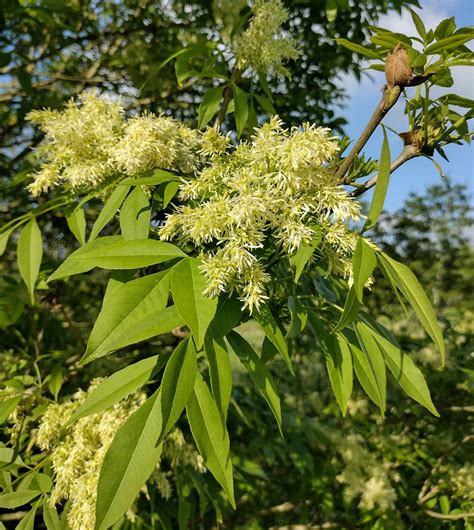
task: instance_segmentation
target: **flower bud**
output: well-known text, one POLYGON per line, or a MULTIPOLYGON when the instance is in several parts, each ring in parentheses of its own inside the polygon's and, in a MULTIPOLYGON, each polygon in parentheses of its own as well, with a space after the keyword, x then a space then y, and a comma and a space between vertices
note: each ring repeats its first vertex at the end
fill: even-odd
POLYGON ((385 65, 385 73, 387 84, 390 87, 398 86, 403 88, 410 85, 413 78, 413 71, 409 63, 408 53, 401 43, 400 43, 394 48, 393 53, 388 52, 385 65))

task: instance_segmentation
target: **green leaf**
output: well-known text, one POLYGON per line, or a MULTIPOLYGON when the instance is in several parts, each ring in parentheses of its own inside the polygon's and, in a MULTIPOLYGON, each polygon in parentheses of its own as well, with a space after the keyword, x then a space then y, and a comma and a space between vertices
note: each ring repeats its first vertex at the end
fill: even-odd
POLYGON ((333 341, 333 347, 326 350, 325 355, 326 364, 332 388, 342 413, 345 417, 347 410, 347 403, 351 395, 353 382, 352 359, 350 350, 346 341, 342 335, 338 333, 333 341))
POLYGON ((232 374, 228 351, 223 336, 219 333, 218 329, 213 323, 207 332, 204 344, 204 350, 209 366, 209 371, 212 394, 215 400, 222 417, 223 422, 225 422, 232 392, 232 374))
POLYGON ((376 59, 380 60, 378 53, 371 49, 369 49, 343 38, 337 38, 336 41, 343 46, 349 50, 372 59, 376 59))
POLYGON ((188 338, 179 343, 173 352, 165 368, 161 385, 161 400, 162 428, 159 441, 163 439, 179 418, 190 398, 192 394, 195 381, 197 374, 197 354, 192 339, 188 338))
POLYGON ((441 52, 457 48, 470 41, 474 37, 470 34, 461 34, 448 37, 440 40, 434 43, 427 47, 424 51, 425 54, 437 54, 441 52))
POLYGON ((282 331, 279 326, 278 322, 272 314, 267 304, 261 304, 259 312, 254 314, 254 318, 263 330, 266 336, 274 345, 282 356, 291 374, 294 375, 294 371, 289 354, 287 345, 282 331))
POLYGON ((63 373, 61 365, 55 365, 52 370, 49 378, 48 385, 49 390, 53 396, 56 401, 60 390, 62 385, 63 377, 63 373))
POLYGON ((223 488, 231 504, 235 508, 232 465, 230 454, 230 445, 228 432, 222 421, 218 408, 207 385, 199 373, 195 382, 193 395, 187 406, 187 415, 193 437, 204 460, 206 466, 223 488))
POLYGON ((62 526, 59 517, 55 508, 50 505, 48 501, 45 501, 43 505, 43 519, 46 526, 47 530, 62 530, 62 526))
POLYGON ((223 337, 240 324, 243 316, 242 309, 242 302, 235 298, 221 297, 219 301, 215 316, 212 323, 213 330, 219 335, 223 337))
POLYGON ((363 228, 364 232, 375 226, 384 204, 389 182, 390 174, 390 167, 391 163, 389 146, 385 129, 383 129, 384 138, 379 163, 379 169, 375 189, 366 222, 363 228))
POLYGON ((237 130, 238 138, 242 133, 248 120, 249 110, 247 99, 247 94, 243 90, 236 86, 234 86, 233 91, 235 106, 235 118, 237 130))
POLYGON ((114 279, 109 280, 101 311, 96 321, 89 340, 86 355, 91 354, 102 348, 103 343, 117 332, 133 330, 141 320, 150 318, 152 314, 157 314, 167 306, 170 282, 170 271, 164 271, 125 282, 119 282, 114 279))
POLYGON ((439 502, 440 508, 442 513, 446 515, 450 513, 450 501, 448 496, 447 495, 443 495, 439 498, 439 502))
POLYGON ((66 219, 69 229, 76 239, 80 244, 80 245, 84 245, 86 240, 86 223, 84 210, 81 208, 76 208, 71 212, 66 215, 66 219))
POLYGON ((377 343, 374 339, 370 328, 362 322, 358 322, 355 326, 357 337, 361 347, 361 350, 354 344, 350 345, 353 356, 354 366, 358 379, 364 390, 372 401, 380 408, 382 415, 385 415, 386 403, 386 374, 384 360, 383 356, 377 343))
POLYGON ((32 218, 21 231, 18 243, 18 247, 17 258, 20 274, 27 288, 31 304, 34 305, 34 290, 41 264, 43 252, 42 243, 42 237, 35 218, 32 218))
POLYGON ((282 421, 280 400, 276 386, 271 375, 262 361, 249 343, 240 335, 236 331, 231 331, 227 338, 233 350, 239 358, 248 374, 258 390, 267 403, 277 422, 281 435, 282 433, 282 421))
POLYGON ((130 189, 130 186, 118 185, 104 205, 99 215, 92 228, 89 238, 89 242, 91 242, 98 236, 100 232, 114 216, 122 204, 130 189))
POLYGON ((0 256, 2 256, 5 251, 9 238, 12 233, 15 229, 15 227, 13 227, 0 234, 0 256))
POLYGON ((336 0, 326 0, 326 2, 325 11, 328 22, 333 22, 336 20, 338 11, 338 5, 336 0))
POLYGON ((158 370, 162 357, 167 358, 167 355, 155 355, 132 364, 116 372, 102 381, 89 395, 85 401, 76 410, 67 423, 68 426, 81 418, 103 411, 143 386, 152 376, 158 370))
POLYGON ((391 372, 405 392, 409 396, 429 410, 434 416, 440 417, 431 399, 430 393, 425 379, 421 371, 414 363, 411 358, 384 337, 374 332, 374 337, 380 347, 386 363, 391 372))
POLYGON ((396 261, 382 252, 378 252, 378 256, 385 266, 398 281, 396 283, 399 289, 415 311, 420 322, 435 343, 439 349, 442 357, 442 364, 444 367, 445 361, 445 346, 442 333, 438 323, 433 309, 426 294, 412 271, 405 265, 396 261))
POLYGON ((163 208, 166 208, 170 202, 176 194, 180 186, 180 182, 173 181, 166 183, 163 193, 163 208))
POLYGON ((95 358, 101 357, 117 349, 136 342, 148 339, 158 334, 167 332, 184 323, 175 306, 165 308, 168 298, 170 273, 166 271, 133 280, 115 288, 110 294, 107 290, 102 309, 97 319, 89 339, 83 363, 95 358))
POLYGON ((202 294, 207 286, 207 281, 203 273, 199 270, 200 260, 193 258, 189 258, 184 260, 176 266, 171 278, 171 289, 174 301, 178 310, 185 322, 191 330, 198 349, 202 347, 207 329, 216 312, 217 306, 217 297, 211 298, 202 294))
POLYGON ((276 114, 276 111, 270 99, 265 97, 259 96, 258 94, 254 94, 254 96, 263 110, 267 112, 271 116, 276 114))
POLYGON ((5 422, 6 422, 11 413, 15 410, 18 405, 22 400, 22 396, 15 396, 0 402, 0 425, 5 422))
POLYGON ((450 105, 459 106, 466 108, 474 109, 474 100, 469 98, 463 97, 457 94, 451 94, 446 94, 438 98, 438 100, 450 105))
POLYGON ((27 514, 27 515, 23 517, 19 524, 17 525, 15 530, 34 530, 35 526, 35 515, 36 517, 37 506, 34 506, 27 514))
POLYGON ((177 81, 179 86, 182 86, 182 82, 192 76, 197 75, 197 71, 189 68, 189 63, 190 59, 194 56, 202 53, 201 50, 194 49, 186 49, 183 53, 178 56, 175 62, 175 72, 177 81))
POLYGON ((312 256, 315 250, 321 242, 322 238, 322 233, 320 227, 313 227, 315 234, 310 244, 302 243, 298 249, 296 253, 289 258, 291 265, 295 267, 295 275, 294 282, 297 283, 302 273, 304 268, 312 256))
POLYGON ((180 176, 161 169, 155 169, 152 175, 148 176, 133 178, 135 177, 129 177, 120 182, 117 186, 128 186, 128 190, 130 186, 140 186, 144 185, 149 186, 155 186, 164 183, 174 181, 180 182, 180 176))
POLYGON ((409 46, 411 46, 411 41, 408 37, 398 34, 381 30, 379 34, 371 37, 371 41, 375 44, 387 50, 392 50, 401 42, 403 42, 409 46))
POLYGON ((120 213, 120 224, 121 232, 125 240, 146 239, 148 235, 151 217, 151 210, 149 200, 142 188, 137 186, 128 196, 123 203, 120 213))
POLYGON ((156 240, 124 240, 122 236, 107 236, 88 243, 71 254, 49 278, 48 282, 69 276, 86 272, 95 267, 107 269, 135 269, 160 263, 185 256, 181 250, 172 244, 156 240))
POLYGON ((454 32, 456 30, 455 17, 450 17, 450 18, 442 20, 435 29, 434 34, 435 39, 438 41, 447 37, 451 36, 454 32))
POLYGON ((16 508, 24 505, 28 503, 33 499, 41 495, 41 491, 37 491, 25 489, 26 490, 20 490, 10 493, 6 493, 0 496, 0 508, 4 508, 9 509, 16 508))
POLYGON ((340 318, 335 328, 330 333, 335 333, 341 330, 351 323, 357 317, 361 304, 358 300, 354 284, 350 289, 348 293, 346 301, 340 318))
POLYGON ((408 8, 410 12, 412 19, 418 33, 422 38, 424 40, 426 39, 426 35, 427 35, 425 26, 418 14, 413 10, 409 8, 408 8))
POLYGON ((300 335, 300 334, 306 325, 308 316, 306 311, 303 307, 294 296, 289 296, 288 301, 288 307, 290 312, 291 318, 289 327, 285 336, 286 339, 295 338, 300 335))
POLYGON ((114 524, 129 508, 154 469, 161 453, 162 446, 156 444, 162 427, 160 395, 158 390, 138 409, 131 415, 117 432, 111 445, 106 453, 100 474, 97 492, 96 515, 96 530, 105 530, 114 524))
POLYGON ((200 105, 199 109, 198 128, 200 129, 206 126, 216 113, 217 112, 223 95, 224 87, 220 87, 210 88, 205 94, 200 105))
POLYGON ((363 290, 365 285, 372 274, 377 263, 375 252, 371 246, 363 237, 359 237, 356 246, 352 261, 354 277, 354 286, 358 300, 362 303, 363 299, 363 290))

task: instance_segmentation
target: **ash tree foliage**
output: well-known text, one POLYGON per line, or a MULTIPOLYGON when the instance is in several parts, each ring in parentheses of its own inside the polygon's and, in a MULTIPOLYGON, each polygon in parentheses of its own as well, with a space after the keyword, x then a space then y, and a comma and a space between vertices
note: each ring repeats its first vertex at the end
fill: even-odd
MULTIPOLYGON (((184 113, 128 112, 123 100, 88 89, 58 109, 35 109, 27 114, 28 126, 41 141, 35 152, 34 168, 25 179, 32 207, 8 221, 0 230, 1 251, 15 245, 20 282, 5 276, 2 285, 1 324, 14 335, 28 328, 15 328, 25 314, 35 335, 29 360, 16 362, 13 350, 1 391, 1 418, 6 424, 2 458, 0 507, 21 517, 18 528, 92 529, 206 526, 206 506, 211 504, 218 526, 229 506, 237 509, 246 502, 245 487, 235 487, 234 476, 243 472, 232 452, 233 434, 247 421, 233 383, 235 370, 246 372, 255 392, 263 399, 284 441, 285 431, 279 380, 271 372, 280 362, 285 366, 284 381, 294 378, 298 347, 303 338, 318 347, 336 403, 346 417, 356 383, 382 416, 388 415, 386 394, 395 385, 430 414, 439 415, 418 362, 369 308, 381 274, 405 310, 412 312, 438 352, 440 366, 445 363, 445 343, 430 300, 408 265, 382 250, 370 237, 382 211, 392 172, 414 157, 440 155, 447 144, 469 142, 472 102, 453 93, 432 99, 433 87, 452 85, 451 68, 472 63, 470 28, 457 28, 452 18, 431 30, 412 12, 418 35, 411 37, 372 27, 372 44, 365 46, 340 37, 338 45, 373 60, 372 67, 386 71, 382 97, 361 136, 351 144, 317 122, 291 125, 290 112, 278 117, 279 88, 291 73, 289 63, 306 60, 297 33, 292 35, 292 15, 280 0, 254 0, 249 9, 237 2, 218 2, 222 31, 203 47, 187 26, 187 45, 170 54, 158 67, 173 64, 179 86, 196 77, 202 84, 193 127, 181 119, 184 113), (399 98, 404 97, 407 131, 397 131, 404 145, 396 159, 390 155, 386 129, 379 160, 366 159, 361 150, 399 98), (75 299, 89 315, 95 299, 102 301, 85 344, 60 298, 75 289, 89 296, 75 299), (63 358, 40 306, 48 301, 65 318, 71 357, 63 358), (63 214, 70 234, 57 252, 48 230, 49 216, 63 214), (374 186, 374 195, 365 215, 358 197, 374 186), (265 337, 257 347, 244 332, 251 325, 265 337), (92 290, 95 280, 107 277, 106 293, 92 290), (96 377, 96 368, 108 367, 107 377, 96 377), (142 504, 148 503, 148 520, 142 519, 142 504)), ((384 481, 385 470, 355 436, 340 450, 348 462, 338 481, 348 485, 348 499, 361 495, 367 509, 389 510, 394 503, 394 493, 384 481), (375 470, 369 480, 379 494, 370 496, 354 478, 362 459, 375 470)), ((348 3, 327 2, 329 24, 348 3)), ((185 21, 189 10, 181 6, 185 21)))

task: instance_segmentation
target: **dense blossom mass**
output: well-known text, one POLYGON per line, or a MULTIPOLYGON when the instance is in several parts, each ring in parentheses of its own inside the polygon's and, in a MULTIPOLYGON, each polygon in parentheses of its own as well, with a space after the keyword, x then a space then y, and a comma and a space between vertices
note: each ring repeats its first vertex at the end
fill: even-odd
POLYGON ((107 179, 119 175, 136 176, 156 167, 171 168, 186 172, 193 170, 199 142, 199 135, 197 131, 189 128, 173 119, 148 113, 125 120, 124 110, 120 103, 101 98, 91 92, 85 92, 78 101, 70 100, 63 111, 49 110, 32 111, 28 117, 31 122, 39 125, 46 137, 36 154, 42 161, 41 169, 34 175, 34 180, 29 189, 35 196, 61 184, 68 190, 85 189, 89 191, 107 179))
POLYGON ((212 127, 203 133, 189 128, 170 118, 148 114, 125 119, 123 110, 118 103, 101 99, 90 93, 82 96, 79 106, 70 101, 64 111, 38 111, 29 117, 45 131, 46 139, 39 152, 44 162, 29 188, 35 194, 61 184, 72 192, 84 190, 88 192, 109 177, 139 176, 157 167, 173 169, 191 175, 182 181, 180 198, 182 203, 167 219, 160 232, 160 238, 167 240, 175 239, 184 244, 193 243, 203 260, 203 270, 208 280, 207 294, 213 297, 225 292, 237 292, 249 310, 257 309, 266 296, 266 285, 270 280, 265 252, 271 247, 287 256, 292 256, 304 245, 310 245, 320 237, 317 254, 327 262, 328 272, 350 277, 352 253, 355 245, 355 234, 348 229, 347 222, 359 220, 359 203, 351 199, 335 179, 333 170, 328 165, 339 150, 338 143, 327 129, 307 124, 287 130, 277 117, 257 129, 249 141, 234 146, 229 138, 212 127))
POLYGON ((338 151, 338 143, 325 129, 306 124, 301 128, 285 129, 278 118, 274 117, 270 122, 257 129, 250 142, 242 142, 234 149, 230 144, 230 140, 211 128, 203 136, 203 154, 209 157, 209 163, 196 178, 186 181, 181 189, 182 206, 169 216, 159 235, 164 239, 178 238, 182 244, 191 242, 201 251, 204 272, 208 279, 207 294, 215 296, 223 292, 237 291, 251 312, 266 298, 265 285, 270 279, 261 255, 267 241, 274 248, 280 248, 288 255, 292 255, 304 244, 311 244, 316 235, 323 235, 317 251, 327 260, 329 271, 349 276, 351 271, 350 260, 355 244, 355 235, 346 226, 347 220, 359 220, 359 207, 336 182, 333 171, 326 165, 338 151))
POLYGON ((281 64, 290 59, 296 59, 299 54, 295 39, 285 36, 281 26, 287 21, 289 14, 280 0, 255 0, 252 9, 253 16, 247 29, 233 40, 233 50, 237 60, 237 67, 243 70, 249 67, 258 72, 275 73, 288 76, 288 70, 281 64))

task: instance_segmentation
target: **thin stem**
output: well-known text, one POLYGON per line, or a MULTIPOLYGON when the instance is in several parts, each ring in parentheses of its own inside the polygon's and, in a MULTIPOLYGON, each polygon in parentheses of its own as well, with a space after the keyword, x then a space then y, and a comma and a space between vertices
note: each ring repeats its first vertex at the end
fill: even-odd
POLYGON ((425 510, 426 514, 433 518, 444 520, 453 520, 451 521, 458 520, 472 518, 474 517, 474 512, 463 513, 451 514, 444 514, 430 510, 425 510))
MULTIPOLYGON (((404 147, 403 151, 400 154, 391 164, 390 169, 390 173, 392 173, 402 165, 409 160, 421 155, 421 154, 414 145, 409 145, 404 147)), ((357 197, 361 195, 373 187, 376 183, 378 178, 378 174, 377 174, 360 187, 356 189, 352 192, 350 194, 351 197, 357 197)))
POLYGON ((395 104, 398 100, 401 92, 400 86, 390 87, 386 85, 383 90, 383 95, 373 114, 368 123, 346 158, 342 162, 338 170, 335 175, 338 181, 343 184, 347 184, 350 180, 346 175, 346 174, 355 158, 365 145, 377 127, 388 112, 395 104))
POLYGON ((214 127, 219 130, 226 116, 227 109, 233 97, 233 84, 237 81, 241 74, 241 70, 234 68, 230 77, 229 84, 225 87, 223 95, 223 99, 220 106, 219 110, 214 123, 214 127))

